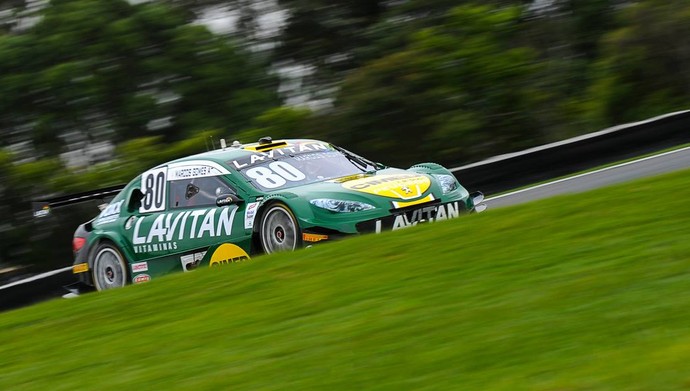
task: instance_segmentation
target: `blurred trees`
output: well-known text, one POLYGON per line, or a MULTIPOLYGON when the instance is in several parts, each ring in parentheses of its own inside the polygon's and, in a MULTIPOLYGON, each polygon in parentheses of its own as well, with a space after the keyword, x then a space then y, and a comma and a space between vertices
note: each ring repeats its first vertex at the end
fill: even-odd
POLYGON ((681 109, 687 109, 690 95, 690 39, 690 3, 682 0, 647 0, 631 4, 619 13, 620 27, 607 33, 602 41, 603 47, 601 56, 596 60, 594 67, 595 79, 589 91, 588 112, 604 124, 626 122, 681 109))
POLYGON ((404 167, 423 160, 455 165, 687 107, 690 96, 690 45, 686 38, 690 24, 690 5, 684 0, 253 0, 56 0, 48 1, 0 0, 0 196, 4 201, 0 208, 0 260, 27 257, 26 243, 39 229, 29 219, 28 200, 38 195, 85 190, 125 182, 154 164, 207 149, 218 137, 249 142, 263 136, 325 138, 376 160, 404 167), (59 154, 80 153, 100 142, 114 143, 114 154, 82 166, 68 167, 59 154), (200 19, 216 13, 229 16, 235 25, 224 34, 210 32, 200 19), (298 107, 285 105, 286 98, 306 104, 298 107), (265 13, 280 10, 271 19, 265 13))
POLYGON ((53 155, 61 151, 66 141, 84 141, 113 140, 117 142, 141 135, 161 135, 168 141, 192 136, 199 129, 237 130, 249 125, 253 118, 265 110, 279 104, 276 91, 276 80, 267 74, 266 65, 229 41, 213 35, 203 26, 188 24, 184 13, 160 3, 150 2, 133 5, 124 0, 97 1, 83 0, 55 0, 43 11, 41 20, 25 33, 0 36, 0 84, 4 90, 0 97, 0 126, 3 136, 0 142, 6 145, 18 139, 31 138, 39 155, 53 155))
POLYGON ((422 156, 451 163, 455 161, 481 157, 492 151, 528 145, 538 135, 539 129, 531 118, 529 108, 534 106, 540 95, 533 86, 538 65, 534 49, 512 45, 512 37, 517 35, 520 12, 518 8, 493 9, 487 6, 468 6, 453 7, 441 24, 416 31, 409 39, 410 43, 403 49, 372 62, 354 72, 345 82, 336 103, 338 126, 332 137, 355 149, 371 154, 382 153, 391 161, 398 164, 409 163, 422 156))

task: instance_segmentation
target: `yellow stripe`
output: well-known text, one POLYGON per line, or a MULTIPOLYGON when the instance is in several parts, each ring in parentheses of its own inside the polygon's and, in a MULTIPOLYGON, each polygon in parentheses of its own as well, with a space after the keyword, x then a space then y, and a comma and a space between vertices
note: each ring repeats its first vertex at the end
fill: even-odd
POLYGON ((288 143, 284 141, 273 141, 272 143, 268 144, 258 144, 250 146, 245 146, 244 149, 247 150, 255 151, 260 152, 268 151, 274 149, 286 147, 288 146, 288 143))
POLYGON ((89 268, 88 263, 81 263, 79 264, 73 265, 72 269, 73 273, 74 274, 83 273, 89 271, 89 268))
POLYGON ((432 194, 429 194, 429 195, 421 199, 415 201, 405 202, 399 202, 393 201, 392 203, 395 209, 421 204, 435 200, 432 194))
POLYGON ((303 233, 303 241, 310 242, 318 242, 322 240, 326 240, 328 239, 328 235, 315 234, 309 233, 303 233))

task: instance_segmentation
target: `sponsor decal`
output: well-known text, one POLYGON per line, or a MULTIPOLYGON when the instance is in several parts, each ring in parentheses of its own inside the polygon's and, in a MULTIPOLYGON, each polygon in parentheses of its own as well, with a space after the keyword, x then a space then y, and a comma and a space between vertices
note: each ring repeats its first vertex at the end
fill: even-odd
POLYGON ((134 222, 136 221, 136 216, 130 216, 125 223, 125 229, 128 230, 132 227, 134 222))
POLYGON ((232 206, 223 208, 203 209, 189 211, 165 213, 154 216, 148 216, 137 219, 132 232, 132 241, 135 253, 151 253, 178 250, 178 240, 210 238, 232 235, 232 227, 237 207, 232 206), (153 220, 152 224, 142 224, 146 221, 150 222, 153 220))
POLYGON ((143 272, 148 271, 148 263, 146 262, 138 262, 140 263, 135 263, 131 264, 131 268, 133 273, 143 272))
POLYGON ((140 275, 136 275, 133 279, 133 284, 137 284, 150 281, 151 279, 150 275, 146 274, 138 274, 140 275))
POLYGON ((255 202, 247 204, 245 214, 244 221, 244 225, 245 229, 252 229, 254 225, 254 220, 255 220, 258 208, 259 202, 255 202))
POLYGON ((235 202, 232 196, 227 196, 226 198, 222 199, 217 199, 216 201, 216 205, 221 207, 224 206, 230 205, 234 203, 236 203, 235 202))
POLYGON ((190 160, 179 162, 168 164, 167 179, 170 180, 188 179, 212 176, 227 175, 231 173, 226 168, 216 162, 205 160, 190 160))
POLYGON ((89 267, 88 263, 78 263, 80 264, 73 265, 72 270, 73 274, 75 274, 87 272, 89 271, 89 267))
POLYGON ((461 210, 457 201, 451 203, 435 206, 431 206, 411 211, 413 212, 402 214, 396 215, 393 225, 392 230, 395 230, 415 226, 419 223, 440 221, 449 219, 459 217, 461 210))
POLYGON ((421 199, 414 201, 404 202, 400 201, 392 201, 392 204, 395 209, 403 208, 420 204, 432 201, 435 199, 433 195, 434 194, 429 194, 429 195, 421 199))
POLYGON ((189 166, 187 167, 175 169, 171 172, 169 170, 169 180, 195 178, 208 176, 219 175, 218 171, 211 167, 205 166, 189 166))
POLYGON ((356 174, 334 179, 329 180, 328 182, 337 183, 344 183, 350 181, 352 181, 358 179, 367 178, 371 176, 363 173, 361 174, 356 174))
POLYGON ((370 194, 406 200, 419 197, 428 190, 431 184, 431 180, 426 176, 418 174, 382 174, 345 182, 341 185, 345 188, 370 194))
POLYGON ((328 239, 328 235, 317 234, 309 233, 303 233, 303 241, 308 242, 317 242, 328 239))
POLYGON ((292 144, 281 148, 276 148, 266 152, 256 152, 246 157, 229 162, 238 170, 251 166, 255 164, 269 161, 281 156, 293 156, 297 154, 314 152, 319 151, 328 151, 332 148, 327 144, 320 142, 303 142, 301 143, 292 144))
POLYGON ((39 218, 48 216, 50 213, 50 208, 48 204, 44 204, 40 209, 34 211, 33 214, 34 217, 39 218))
POLYGON ((402 213, 398 213, 384 218, 361 224, 363 230, 373 229, 377 234, 385 230, 396 230, 414 226, 424 223, 431 223, 459 217, 461 213, 465 211, 463 202, 457 201, 439 205, 430 205, 402 213))
POLYGON ((184 272, 190 271, 196 268, 207 252, 205 251, 201 252, 190 254, 184 255, 180 257, 181 264, 184 272))
POLYGON ((244 261, 249 259, 248 254, 240 247, 233 244, 226 243, 219 246, 214 252, 211 257, 209 267, 219 266, 225 264, 236 263, 244 261))
POLYGON ((125 200, 122 200, 115 203, 108 204, 102 211, 99 215, 95 222, 98 224, 109 223, 114 221, 118 219, 121 211, 121 207, 125 200))

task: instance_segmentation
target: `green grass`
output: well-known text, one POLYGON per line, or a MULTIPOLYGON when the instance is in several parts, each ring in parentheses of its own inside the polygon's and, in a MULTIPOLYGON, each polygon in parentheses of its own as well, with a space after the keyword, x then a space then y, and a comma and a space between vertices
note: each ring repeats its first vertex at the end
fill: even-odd
POLYGON ((494 210, 452 221, 374 236, 365 236, 288 254, 257 258, 243 264, 170 276, 146 284, 69 300, 58 300, 0 315, 0 390, 121 390, 125 389, 256 390, 570 390, 687 390, 690 383, 690 170, 580 195, 560 197, 533 204, 494 210))

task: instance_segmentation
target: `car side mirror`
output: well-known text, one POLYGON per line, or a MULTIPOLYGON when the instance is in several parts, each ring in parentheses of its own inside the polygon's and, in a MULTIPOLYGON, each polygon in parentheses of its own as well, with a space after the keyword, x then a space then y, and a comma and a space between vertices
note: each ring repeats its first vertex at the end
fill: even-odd
POLYGON ((138 188, 134 188, 130 194, 129 200, 127 206, 128 211, 131 212, 138 210, 141 206, 141 201, 144 197, 145 196, 143 192, 138 188))
POLYGON ((243 200, 236 195, 234 194, 222 194, 217 197, 216 201, 216 205, 219 207, 236 204, 243 202, 243 200))

